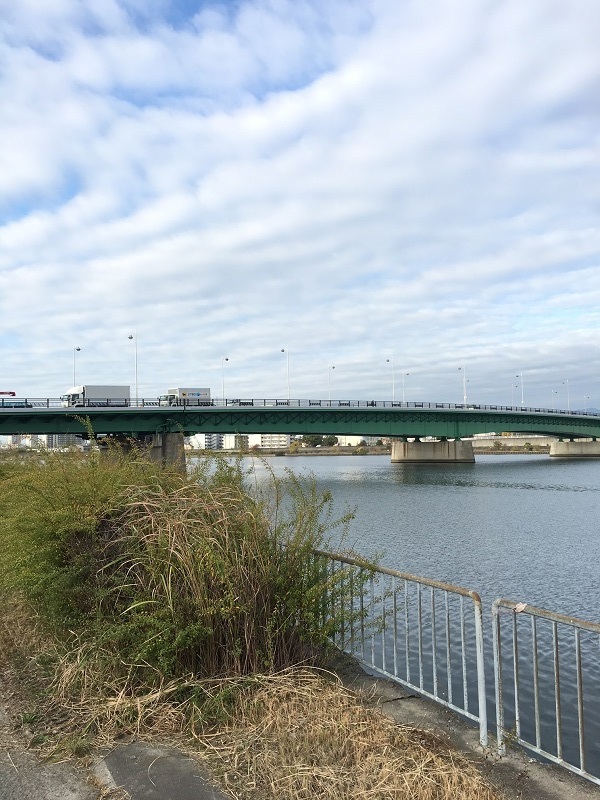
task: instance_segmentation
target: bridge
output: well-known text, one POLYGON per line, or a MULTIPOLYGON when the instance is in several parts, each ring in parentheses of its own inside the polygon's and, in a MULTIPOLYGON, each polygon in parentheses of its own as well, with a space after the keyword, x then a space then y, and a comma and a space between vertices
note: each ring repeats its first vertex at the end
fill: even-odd
POLYGON ((0 434, 35 435, 50 433, 85 434, 90 427, 94 435, 119 434, 138 439, 153 436, 156 442, 198 433, 264 433, 356 435, 393 438, 392 461, 413 462, 445 461, 457 462, 474 460, 471 441, 463 441, 476 434, 508 432, 524 435, 547 435, 555 438, 550 455, 566 457, 600 457, 600 414, 533 407, 418 402, 335 400, 227 399, 200 406, 185 403, 175 406, 160 406, 157 400, 119 401, 120 405, 97 405, 66 407, 60 399, 11 399, 0 399, 0 434))

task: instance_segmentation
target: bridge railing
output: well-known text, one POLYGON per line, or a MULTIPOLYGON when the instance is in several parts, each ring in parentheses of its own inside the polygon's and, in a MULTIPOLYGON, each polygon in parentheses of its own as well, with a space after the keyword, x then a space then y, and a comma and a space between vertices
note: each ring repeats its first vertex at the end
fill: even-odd
MULTIPOLYGON (((159 407, 174 410, 194 410, 216 408, 310 408, 315 410, 319 408, 403 409, 408 409, 428 411, 443 410, 456 410, 468 412, 507 412, 535 414, 568 415, 582 417, 599 417, 600 413, 584 410, 570 410, 494 404, 468 404, 437 402, 375 400, 326 399, 296 399, 216 398, 210 401, 180 401, 176 405, 162 406, 157 398, 144 398, 125 400, 108 398, 85 401, 76 406, 68 406, 69 410, 88 407, 97 409, 105 407, 116 408, 155 409, 159 407)), ((0 397, 0 410, 53 409, 66 408, 64 401, 59 398, 8 398, 0 397)))

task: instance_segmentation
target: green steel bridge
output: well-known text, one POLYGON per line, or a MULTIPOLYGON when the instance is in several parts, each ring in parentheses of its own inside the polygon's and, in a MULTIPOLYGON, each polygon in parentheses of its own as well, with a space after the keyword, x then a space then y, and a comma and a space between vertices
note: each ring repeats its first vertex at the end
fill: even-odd
POLYGON ((351 435, 408 438, 429 438, 455 440, 471 437, 475 434, 508 432, 526 435, 546 435, 567 441, 582 439, 600 440, 600 414, 577 411, 554 410, 543 408, 422 402, 397 402, 387 401, 246 399, 220 400, 204 406, 189 405, 161 406, 157 400, 141 400, 124 405, 65 407, 60 399, 0 399, 0 435, 38 435, 54 433, 84 434, 91 429, 95 435, 120 434, 135 438, 166 433, 229 433, 240 434, 263 433, 351 435))

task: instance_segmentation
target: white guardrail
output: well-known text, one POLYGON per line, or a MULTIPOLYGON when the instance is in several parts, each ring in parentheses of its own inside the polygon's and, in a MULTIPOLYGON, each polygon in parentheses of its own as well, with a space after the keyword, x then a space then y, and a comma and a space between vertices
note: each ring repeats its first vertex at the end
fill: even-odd
POLYGON ((338 554, 318 551, 316 555, 326 559, 330 590, 327 614, 337 618, 339 625, 334 640, 335 645, 378 674, 393 679, 479 724, 481 746, 486 747, 488 742, 481 600, 477 593, 452 585, 373 565, 338 554))
POLYGON ((600 785, 600 625, 499 598, 492 605, 493 648, 484 646, 482 603, 477 593, 460 587, 377 566, 361 560, 336 553, 316 551, 327 577, 327 597, 323 612, 325 619, 335 620, 334 644, 373 672, 395 681, 478 724, 481 747, 488 746, 488 707, 495 710, 498 754, 505 755, 507 744, 517 744, 531 752, 600 785), (495 695, 486 696, 485 650, 493 653, 495 695))

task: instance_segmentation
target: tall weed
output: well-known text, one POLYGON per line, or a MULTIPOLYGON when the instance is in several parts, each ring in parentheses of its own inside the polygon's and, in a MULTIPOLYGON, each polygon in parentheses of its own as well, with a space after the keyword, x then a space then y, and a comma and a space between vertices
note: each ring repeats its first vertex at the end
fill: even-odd
POLYGON ((333 518, 331 495, 318 492, 314 480, 299 478, 290 472, 260 485, 247 481, 242 460, 206 459, 187 478, 151 464, 138 453, 126 454, 116 449, 108 459, 96 453, 46 454, 35 463, 15 463, 11 475, 2 481, 0 541, 6 555, 0 575, 0 589, 25 596, 41 618, 71 652, 78 669, 68 671, 74 691, 102 682, 124 681, 130 691, 172 680, 269 672, 302 662, 315 662, 336 622, 323 615, 323 597, 330 581, 313 552, 324 547, 333 528, 347 526, 351 515, 333 518))

